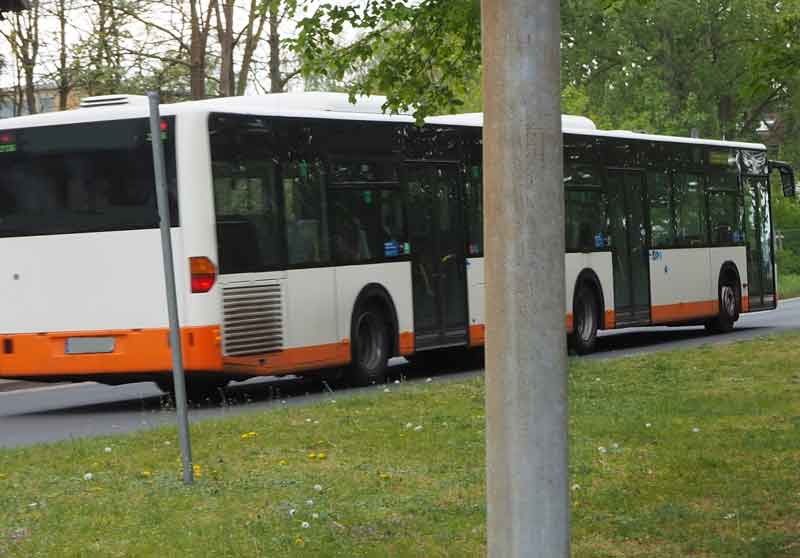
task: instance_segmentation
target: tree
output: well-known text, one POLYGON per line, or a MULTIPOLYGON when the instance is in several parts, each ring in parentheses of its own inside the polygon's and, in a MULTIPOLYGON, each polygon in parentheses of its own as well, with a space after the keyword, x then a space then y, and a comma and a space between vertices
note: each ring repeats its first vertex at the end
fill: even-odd
POLYGON ((344 82, 351 95, 381 93, 387 96, 386 109, 393 112, 413 110, 420 117, 438 112, 453 112, 464 106, 479 82, 481 58, 480 39, 480 0, 425 0, 413 5, 402 0, 369 1, 365 7, 322 5, 312 15, 300 21, 300 33, 293 46, 303 62, 303 76, 319 75, 326 78, 344 82), (351 44, 340 44, 338 38, 345 29, 351 29, 359 35, 351 44))
MULTIPOLYGON (((782 37, 791 42, 790 8, 778 0, 754 3, 747 0, 659 0, 562 0, 562 76, 566 105, 576 101, 604 126, 643 129, 656 132, 688 134, 696 126, 705 136, 734 138, 751 137, 765 112, 783 108, 797 90, 787 82, 796 73, 778 69, 781 60, 788 68, 797 58, 782 52, 769 54, 782 37)), ((453 112, 479 97, 475 94, 480 68, 480 17, 478 0, 423 0, 415 4, 405 0, 371 0, 362 8, 324 4, 300 23, 300 35, 293 45, 302 59, 304 75, 319 74, 345 82, 350 94, 384 93, 388 96, 387 109, 397 111, 413 107, 418 116, 440 112, 453 112), (358 33, 356 40, 343 45, 338 38, 348 28, 358 33)))
POLYGON ((8 30, 0 28, 0 33, 8 42, 17 64, 17 80, 20 96, 24 90, 24 98, 29 114, 35 114, 37 110, 35 91, 35 71, 38 60, 40 44, 39 37, 40 0, 31 0, 30 10, 13 13, 9 20, 11 26, 8 30))

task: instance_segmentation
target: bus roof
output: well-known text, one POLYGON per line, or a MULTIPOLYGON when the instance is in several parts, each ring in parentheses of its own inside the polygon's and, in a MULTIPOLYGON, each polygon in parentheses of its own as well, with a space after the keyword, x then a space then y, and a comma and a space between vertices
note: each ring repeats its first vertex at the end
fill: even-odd
MULTIPOLYGON (((278 116, 402 123, 414 123, 414 118, 410 113, 391 115, 382 113, 387 98, 380 96, 359 96, 352 105, 346 93, 304 92, 218 98, 161 105, 160 110, 164 116, 221 112, 270 116, 278 116)), ((84 99, 81 108, 71 110, 8 118, 0 120, 0 129, 15 129, 76 123, 146 117, 148 113, 147 97, 131 95, 114 95, 84 99)), ((584 135, 691 144, 760 150, 766 150, 764 144, 658 135, 626 131, 599 130, 589 118, 578 116, 562 115, 563 132, 584 135)), ((483 113, 470 113, 429 117, 425 122, 434 125, 483 127, 483 113)))

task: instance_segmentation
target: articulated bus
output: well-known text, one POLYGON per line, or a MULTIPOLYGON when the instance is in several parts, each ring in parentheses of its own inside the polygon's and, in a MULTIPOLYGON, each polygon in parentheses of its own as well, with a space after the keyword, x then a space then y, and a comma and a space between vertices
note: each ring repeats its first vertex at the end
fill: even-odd
MULTIPOLYGON (((165 148, 184 361, 190 386, 207 388, 254 376, 299 374, 346 367, 352 383, 382 382, 391 356, 423 357, 437 351, 480 347, 485 343, 481 115, 439 116, 418 127, 411 117, 382 115, 383 98, 364 98, 352 106, 343 94, 304 93, 205 100, 162 106, 161 138, 165 148)), ((110 384, 149 380, 169 389, 171 363, 146 98, 128 96, 87 98, 77 110, 8 119, 0 122, 0 302, 0 377, 47 381, 93 380, 110 384)), ((786 179, 785 195, 793 195, 793 174, 786 164, 768 162, 764 145, 600 131, 587 118, 563 117, 564 181, 566 204, 566 331, 576 353, 594 349, 598 330, 661 324, 704 324, 713 331, 729 331, 742 312, 775 308, 777 302, 769 171, 778 168, 786 179)))

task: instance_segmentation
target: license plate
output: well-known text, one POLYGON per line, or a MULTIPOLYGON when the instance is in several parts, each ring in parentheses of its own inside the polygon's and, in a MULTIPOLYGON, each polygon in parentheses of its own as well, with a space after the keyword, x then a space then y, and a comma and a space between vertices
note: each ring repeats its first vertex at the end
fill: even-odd
POLYGON ((65 354, 91 354, 110 353, 114 351, 115 347, 115 337, 73 337, 66 339, 65 354))

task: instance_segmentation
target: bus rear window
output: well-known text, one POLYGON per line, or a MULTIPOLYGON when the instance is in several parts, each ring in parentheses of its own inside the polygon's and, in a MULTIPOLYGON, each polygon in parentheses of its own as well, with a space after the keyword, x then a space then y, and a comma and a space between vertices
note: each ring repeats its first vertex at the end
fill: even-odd
MULTIPOLYGON (((148 119, 136 119, 19 129, 0 132, 4 147, 0 154, 0 237, 44 235, 155 228, 159 225, 148 119)), ((174 138, 174 119, 169 117, 161 138, 164 140, 172 225, 178 226, 174 138)))

